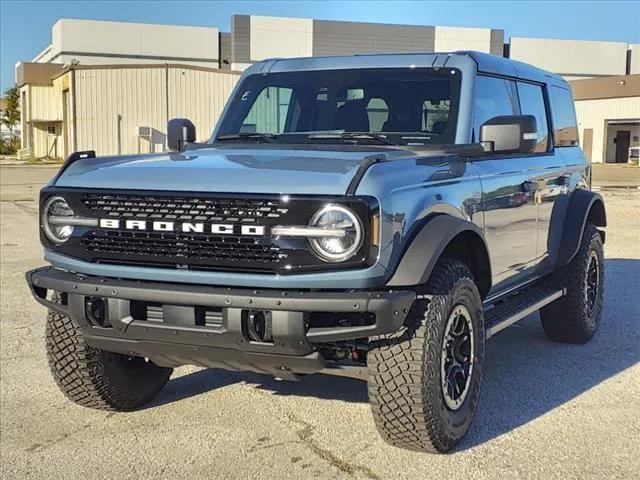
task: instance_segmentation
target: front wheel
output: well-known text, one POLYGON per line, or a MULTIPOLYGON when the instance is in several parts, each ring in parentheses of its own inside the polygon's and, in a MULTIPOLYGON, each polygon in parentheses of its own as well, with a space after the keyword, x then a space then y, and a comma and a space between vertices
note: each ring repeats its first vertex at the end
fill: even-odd
POLYGON ((375 423, 383 439, 393 445, 412 450, 431 452, 445 452, 453 448, 469 429, 477 406, 483 375, 485 336, 482 301, 469 268, 459 260, 443 259, 438 262, 422 293, 434 295, 429 299, 418 299, 412 307, 405 325, 400 331, 376 340, 375 347, 368 354, 369 379, 368 390, 375 423))
POLYGON ((83 406, 101 410, 128 411, 141 407, 157 396, 169 379, 173 369, 160 367, 142 357, 135 357, 99 350, 88 345, 85 341, 80 328, 71 317, 49 310, 46 328, 46 346, 48 362, 55 381, 62 392, 72 401, 83 406))

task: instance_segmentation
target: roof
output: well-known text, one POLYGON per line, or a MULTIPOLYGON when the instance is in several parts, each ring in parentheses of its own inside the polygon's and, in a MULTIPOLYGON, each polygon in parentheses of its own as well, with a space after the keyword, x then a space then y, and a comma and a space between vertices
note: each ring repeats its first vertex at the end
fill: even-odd
POLYGON ((587 79, 576 80, 570 82, 575 101, 585 100, 617 98, 640 97, 640 74, 626 75, 602 77, 587 79))
POLYGON ((122 64, 72 64, 67 66, 50 78, 54 79, 67 73, 73 70, 93 70, 116 69, 158 69, 171 68, 186 69, 236 75, 241 75, 241 72, 235 70, 205 67, 196 65, 177 63, 142 63, 138 64, 130 63, 126 63, 122 64))
POLYGON ((245 70, 247 74, 258 73, 315 70, 324 70, 358 68, 447 68, 459 68, 463 71, 475 71, 524 79, 545 83, 551 82, 565 84, 567 83, 561 76, 524 63, 490 54, 473 51, 459 51, 455 52, 379 54, 361 54, 337 56, 306 57, 287 59, 268 59, 257 63, 245 70))

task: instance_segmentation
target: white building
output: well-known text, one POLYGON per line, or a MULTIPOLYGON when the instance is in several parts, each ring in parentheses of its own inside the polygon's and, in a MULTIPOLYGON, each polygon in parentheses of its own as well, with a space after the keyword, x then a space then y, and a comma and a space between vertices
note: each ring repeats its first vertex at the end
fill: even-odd
POLYGON ((568 80, 574 80, 605 76, 624 75, 628 73, 640 73, 640 45, 617 42, 548 39, 511 37, 509 45, 509 58, 525 62, 561 75, 568 80), (633 57, 633 51, 638 55, 632 64, 637 71, 627 71, 629 59, 633 57))
POLYGON ((179 63, 218 69, 219 59, 219 30, 214 27, 202 27, 85 20, 69 19, 60 19, 52 27, 52 42, 31 61, 37 63, 53 63, 68 64, 74 62, 82 64, 110 64, 179 63))

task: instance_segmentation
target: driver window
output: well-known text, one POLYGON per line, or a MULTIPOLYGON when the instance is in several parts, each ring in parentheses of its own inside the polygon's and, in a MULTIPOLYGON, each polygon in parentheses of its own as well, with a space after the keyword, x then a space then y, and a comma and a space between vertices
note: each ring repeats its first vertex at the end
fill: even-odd
POLYGON ((520 111, 515 83, 511 81, 499 78, 482 76, 476 77, 473 130, 475 143, 479 141, 480 128, 482 124, 494 117, 499 116, 519 115, 520 111))

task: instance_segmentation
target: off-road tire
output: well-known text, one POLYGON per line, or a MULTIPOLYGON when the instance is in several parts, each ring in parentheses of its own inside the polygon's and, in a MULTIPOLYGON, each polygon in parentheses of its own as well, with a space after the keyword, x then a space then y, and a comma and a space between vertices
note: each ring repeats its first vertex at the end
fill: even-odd
POLYGON ((383 439, 394 446, 417 451, 443 453, 453 448, 466 433, 472 421, 478 403, 483 374, 485 332, 481 298, 469 268, 461 261, 450 259, 441 259, 436 265, 428 282, 418 293, 435 295, 430 299, 418 298, 411 309, 404 327, 399 331, 376 340, 378 346, 370 351, 367 358, 369 370, 368 393, 376 426, 383 439), (472 318, 475 353, 473 357, 473 369, 467 395, 463 402, 457 410, 451 410, 446 406, 441 385, 441 359, 444 335, 447 321, 455 306, 461 304, 467 308, 472 318))
POLYGON ((599 325, 602 311, 604 287, 604 258, 602 238, 594 224, 587 223, 583 233, 579 250, 569 264, 559 269, 548 277, 551 287, 556 289, 567 288, 567 294, 540 310, 540 315, 542 326, 548 338, 553 341, 574 344, 584 344, 591 340, 595 334, 599 325), (587 286, 586 282, 592 251, 597 257, 599 266, 598 273, 598 286, 595 306, 590 313, 586 296, 587 286))
POLYGON ((47 317, 46 332, 46 349, 48 361, 53 377, 61 391, 72 401, 83 406, 96 409, 114 411, 129 411, 137 409, 154 399, 163 388, 171 375, 173 369, 160 367, 139 357, 130 357, 94 348, 86 343, 80 328, 71 317, 50 310, 47 317))

